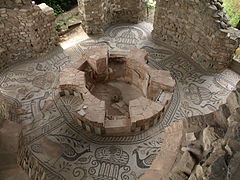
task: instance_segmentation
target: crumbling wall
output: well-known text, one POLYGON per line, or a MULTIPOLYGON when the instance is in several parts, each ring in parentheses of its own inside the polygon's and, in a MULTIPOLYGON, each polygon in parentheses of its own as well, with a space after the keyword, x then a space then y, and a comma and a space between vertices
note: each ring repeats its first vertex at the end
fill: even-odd
POLYGON ((223 70, 231 61, 238 44, 236 40, 229 37, 230 32, 225 30, 229 29, 228 18, 226 15, 226 11, 221 7, 222 1, 220 0, 170 0, 157 0, 154 24, 154 29, 152 33, 153 39, 156 41, 163 41, 179 49, 194 59, 198 63, 206 69, 213 71, 223 70))
POLYGON ((82 18, 82 24, 85 31, 89 34, 95 34, 102 33, 105 28, 109 25, 117 23, 137 23, 143 19, 146 13, 146 4, 144 0, 133 0, 129 1, 123 0, 93 0, 89 1, 83 0, 78 0, 79 8, 80 13, 82 18))
POLYGON ((0 6, 0 66, 0 70, 5 68, 12 64, 29 58, 38 56, 40 52, 41 53, 46 51, 57 43, 58 39, 57 33, 55 29, 55 19, 53 9, 44 4, 36 5, 26 3, 30 1, 24 0, 24 4, 12 4, 11 8, 7 7, 10 5, 7 1, 1 1, 0 6))
POLYGON ((194 180, 211 179, 239 179, 240 173, 239 160, 240 162, 240 82, 239 82, 235 91, 231 92, 227 99, 226 104, 221 105, 218 110, 209 114, 191 117, 185 120, 176 122, 174 123, 165 130, 164 141, 160 151, 150 168, 139 180, 148 180, 154 177, 155 180, 170 179, 186 180, 190 179, 194 180))

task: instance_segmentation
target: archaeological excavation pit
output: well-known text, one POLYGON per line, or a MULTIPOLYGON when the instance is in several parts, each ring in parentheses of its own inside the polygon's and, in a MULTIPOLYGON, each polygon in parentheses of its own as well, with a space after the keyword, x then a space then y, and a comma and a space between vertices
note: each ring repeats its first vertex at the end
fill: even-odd
POLYGON ((131 48, 127 54, 121 54, 111 53, 106 46, 96 48, 87 50, 83 53, 82 57, 75 61, 71 67, 64 68, 60 73, 59 82, 60 96, 70 95, 79 96, 81 103, 75 112, 73 112, 74 119, 86 130, 92 133, 99 135, 113 136, 126 135, 146 130, 158 122, 162 117, 164 110, 171 98, 175 86, 175 82, 168 71, 156 70, 147 65, 147 52, 136 48, 131 48))

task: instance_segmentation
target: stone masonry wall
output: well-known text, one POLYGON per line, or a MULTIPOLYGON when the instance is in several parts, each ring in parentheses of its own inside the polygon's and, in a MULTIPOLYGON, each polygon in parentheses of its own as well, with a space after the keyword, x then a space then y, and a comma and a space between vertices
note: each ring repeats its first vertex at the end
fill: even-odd
POLYGON ((3 7, 8 8, 13 8, 26 7, 31 6, 32 2, 33 1, 27 0, 1 0, 0 3, 0 7, 3 8, 3 7))
POLYGON ((36 5, 29 5, 23 4, 21 7, 19 4, 13 4, 11 8, 5 7, 10 4, 3 4, 9 1, 1 1, 0 6, 0 66, 0 70, 5 68, 14 63, 33 57, 35 57, 48 50, 56 44, 57 44, 58 38, 57 33, 55 29, 55 19, 53 9, 44 4, 36 5), (18 7, 13 9, 14 5, 15 5, 18 7))
POLYGON ((85 31, 89 34, 95 34, 102 33, 105 28, 109 25, 117 23, 137 23, 143 19, 146 13, 146 3, 142 0, 130 0, 132 1, 121 0, 78 0, 79 8, 80 13, 82 18, 82 24, 85 31))
POLYGON ((198 63, 206 69, 213 71, 217 71, 223 69, 231 62, 234 52, 238 45, 237 41, 233 38, 230 38, 230 32, 225 30, 229 29, 228 18, 226 15, 226 11, 221 7, 222 1, 220 0, 170 0, 157 0, 154 24, 154 29, 152 33, 153 39, 156 41, 163 41, 179 49, 188 55, 189 55, 198 63))

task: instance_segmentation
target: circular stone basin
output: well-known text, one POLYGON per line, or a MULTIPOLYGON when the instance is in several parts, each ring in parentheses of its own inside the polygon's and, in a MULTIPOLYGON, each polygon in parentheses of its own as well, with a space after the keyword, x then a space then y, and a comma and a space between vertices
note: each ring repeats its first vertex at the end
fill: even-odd
POLYGON ((61 96, 70 94, 79 96, 82 102, 78 109, 74 114, 74 117, 83 128, 92 133, 100 135, 117 136, 127 135, 133 133, 145 130, 157 123, 163 113, 165 107, 171 98, 175 86, 175 82, 168 71, 157 70, 153 69, 147 65, 147 52, 133 47, 127 55, 110 53, 106 46, 96 48, 87 50, 83 53, 82 58, 74 62, 73 66, 63 69, 60 73, 59 84, 61 96))

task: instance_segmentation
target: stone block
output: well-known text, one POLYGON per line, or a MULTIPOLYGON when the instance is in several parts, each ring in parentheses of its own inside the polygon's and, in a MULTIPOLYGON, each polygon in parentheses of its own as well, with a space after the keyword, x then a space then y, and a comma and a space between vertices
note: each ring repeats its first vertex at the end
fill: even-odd
POLYGON ((95 49, 95 53, 92 53, 92 50, 86 50, 83 55, 85 59, 86 59, 89 64, 97 74, 101 74, 106 73, 108 65, 108 47, 100 47, 95 49))
POLYGON ((204 150, 206 151, 210 151, 213 147, 212 143, 218 139, 219 137, 214 130, 214 128, 212 127, 208 127, 210 126, 206 127, 203 131, 203 140, 204 150))
POLYGON ((233 155, 232 159, 230 161, 228 170, 229 178, 235 180, 233 179, 238 179, 240 176, 240 174, 239 167, 240 169, 239 165, 240 167, 239 161, 240 163, 240 152, 237 152, 237 153, 233 155))
POLYGON ((183 173, 189 175, 190 175, 196 162, 195 161, 191 155, 188 151, 185 151, 181 157, 181 158, 178 163, 177 163, 172 171, 174 172, 183 173))

